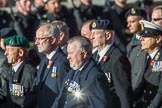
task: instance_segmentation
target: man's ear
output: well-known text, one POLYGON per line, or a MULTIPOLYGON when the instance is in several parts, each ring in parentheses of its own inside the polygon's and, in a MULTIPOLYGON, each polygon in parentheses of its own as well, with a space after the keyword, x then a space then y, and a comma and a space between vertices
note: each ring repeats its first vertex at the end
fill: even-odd
POLYGON ((108 40, 111 38, 112 33, 110 32, 106 32, 105 35, 105 39, 108 40))
POLYGON ((51 44, 57 43, 56 42, 57 40, 55 36, 53 36, 50 40, 51 44))
POLYGON ((83 50, 81 53, 81 54, 83 58, 87 57, 87 51, 83 50))
POLYGON ((157 39, 156 37, 156 39, 158 43, 162 43, 162 35, 159 35, 157 39))
POLYGON ((19 55, 20 57, 24 56, 24 50, 23 49, 19 49, 19 55))
POLYGON ((62 32, 60 32, 59 41, 62 41, 64 37, 64 33, 62 32))

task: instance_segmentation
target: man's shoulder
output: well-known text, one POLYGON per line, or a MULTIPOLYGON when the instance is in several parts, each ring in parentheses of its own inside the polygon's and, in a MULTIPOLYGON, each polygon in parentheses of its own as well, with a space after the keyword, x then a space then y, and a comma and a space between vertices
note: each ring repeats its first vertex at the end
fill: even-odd
POLYGON ((29 61, 26 61, 24 67, 24 71, 35 72, 37 71, 36 67, 29 61))
POLYGON ((90 59, 89 63, 88 63, 86 68, 88 69, 84 69, 88 72, 88 75, 89 73, 92 78, 92 74, 94 76, 101 74, 102 74, 102 70, 101 69, 96 62, 92 59, 90 59))

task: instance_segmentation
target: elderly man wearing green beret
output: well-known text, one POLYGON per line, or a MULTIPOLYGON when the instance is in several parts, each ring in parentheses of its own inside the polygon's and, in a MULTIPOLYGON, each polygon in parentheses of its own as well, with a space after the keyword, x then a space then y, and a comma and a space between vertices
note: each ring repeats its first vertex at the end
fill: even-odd
POLYGON ((35 74, 36 76, 36 71, 37 71, 35 67, 27 60, 27 56, 28 52, 29 44, 28 40, 24 37, 22 36, 17 35, 9 37, 4 40, 4 44, 6 47, 5 53, 3 53, 7 56, 7 60, 11 65, 8 77, 5 79, 8 81, 7 86, 7 108, 20 108, 20 107, 23 103, 24 99, 26 95, 32 88, 34 80, 35 74))

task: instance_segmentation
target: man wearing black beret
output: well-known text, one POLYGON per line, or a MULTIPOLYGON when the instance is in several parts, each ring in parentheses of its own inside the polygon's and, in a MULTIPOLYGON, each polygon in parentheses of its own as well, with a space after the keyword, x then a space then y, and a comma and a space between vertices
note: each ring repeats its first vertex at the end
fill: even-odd
POLYGON ((23 103, 25 97, 28 92, 33 88, 33 84, 35 76, 37 71, 35 67, 28 61, 26 57, 28 52, 29 44, 28 40, 24 37, 22 36, 17 35, 9 37, 4 40, 4 45, 6 46, 5 53, 3 53, 7 56, 7 60, 10 65, 11 63, 11 67, 9 69, 9 74, 6 78, 7 82, 8 82, 6 86, 7 86, 7 105, 6 103, 7 108, 20 108, 20 107, 23 103))
POLYGON ((112 108, 131 108, 132 101, 132 97, 131 78, 131 67, 129 61, 126 56, 125 56, 114 42, 114 33, 115 33, 110 21, 108 20, 97 20, 93 22, 92 22, 90 26, 92 33, 93 46, 97 47, 98 49, 98 50, 95 54, 94 52, 94 57, 101 68, 107 77, 107 79, 110 89, 110 96, 112 103, 112 108))

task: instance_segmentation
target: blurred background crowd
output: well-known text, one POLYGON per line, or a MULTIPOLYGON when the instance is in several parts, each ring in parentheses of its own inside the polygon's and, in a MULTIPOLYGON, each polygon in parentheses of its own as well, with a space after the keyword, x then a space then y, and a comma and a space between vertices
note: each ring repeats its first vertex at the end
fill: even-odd
POLYGON ((0 0, 0 29, 4 28, 5 27, 10 27, 16 30, 18 34, 22 35, 26 37, 31 41, 35 40, 34 39, 36 29, 40 23, 45 22, 50 22, 54 20, 62 20, 66 22, 70 29, 70 37, 81 34, 79 33, 80 29, 83 22, 87 20, 94 19, 108 19, 113 22, 113 25, 115 25, 116 32, 120 35, 119 40, 120 38, 125 46, 130 40, 130 35, 128 30, 127 29, 126 20, 124 16, 125 12, 131 7, 140 7, 144 9, 148 12, 148 21, 149 19, 149 15, 151 14, 151 10, 156 4, 160 4, 160 1, 146 0, 129 1, 125 0, 99 0, 101 1, 93 0, 0 0), (110 13, 115 13, 113 14, 108 14, 110 13))
MULTIPOLYGON (((40 54, 36 47, 42 42, 46 43, 46 38, 48 39, 49 37, 43 37, 38 33, 35 32, 41 28, 41 23, 49 23, 53 26, 57 26, 60 32, 58 40, 58 45, 64 52, 67 56, 66 46, 67 42, 70 38, 80 35, 87 37, 91 40, 90 41, 94 40, 97 33, 90 30, 90 25, 95 28, 99 29, 103 29, 103 33, 99 32, 104 36, 106 36, 105 29, 106 22, 111 21, 112 26, 107 29, 114 30, 113 35, 115 34, 114 40, 112 40, 120 49, 123 53, 128 58, 131 65, 131 79, 130 83, 134 91, 138 85, 138 81, 137 77, 139 77, 142 70, 144 66, 141 64, 144 64, 142 60, 146 58, 146 53, 140 52, 141 45, 137 34, 141 31, 141 25, 139 24, 139 20, 146 20, 162 26, 162 11, 160 12, 161 7, 155 8, 154 7, 162 4, 162 0, 0 0, 0 34, 1 46, 0 52, 3 58, 5 58, 4 51, 6 55, 11 51, 10 48, 4 49, 3 50, 4 38, 15 35, 15 34, 26 37, 30 44, 30 50, 28 54, 24 54, 23 57, 28 56, 28 58, 37 70, 41 60, 44 55, 40 54), (92 25, 91 23, 97 20, 101 20, 102 23, 95 23, 99 25, 92 25), (103 19, 109 20, 104 22, 103 19), (13 34, 12 30, 15 30, 13 34), (105 33, 105 35, 102 34, 105 33)), ((125 66, 128 68, 130 66, 126 66, 125 62, 118 66, 125 66)), ((0 82, 0 88, 4 88, 3 87, 3 81, 0 82)), ((10 41, 6 41, 6 45, 11 45, 10 41)), ((14 38, 21 40, 22 37, 19 36, 14 38)), ((93 47, 93 52, 96 52, 96 47, 93 47)), ((0 66, 3 68, 4 63, 1 63, 0 66)), ((0 94, 4 94, 2 90, 0 89, 0 94)), ((45 50, 51 47, 49 43, 48 46, 45 50)), ((26 52, 23 47, 21 52, 26 52)), ((123 77, 119 77, 122 79, 116 82, 123 80, 123 77)), ((122 101, 122 95, 118 97, 120 97, 122 101)), ((34 80, 35 74, 32 77, 34 80)), ((104 37, 102 42, 106 41, 104 39, 104 37)), ((108 44, 105 42, 105 46, 108 44)), ((118 61, 119 64, 122 61, 118 61)), ((33 72, 37 71, 33 69, 33 72)), ((44 31, 49 31, 45 29, 44 31)), ((141 108, 137 106, 136 108, 141 108)), ((119 108, 118 106, 114 108, 119 108)), ((125 106, 121 108, 126 108, 125 106)), ((22 43, 24 48, 23 41, 22 43)), ((49 80, 50 84, 52 84, 49 80)), ((118 90, 114 90, 118 92, 118 90)), ((7 69, 8 67, 4 68, 7 69)))

